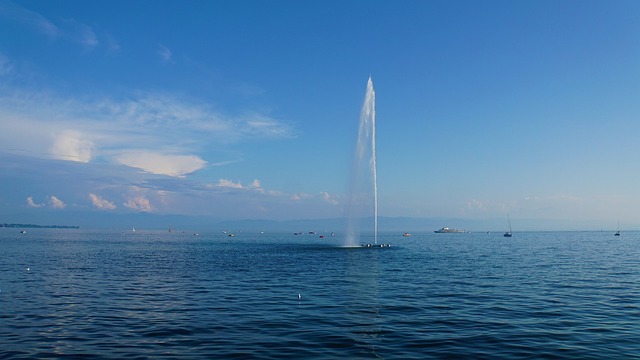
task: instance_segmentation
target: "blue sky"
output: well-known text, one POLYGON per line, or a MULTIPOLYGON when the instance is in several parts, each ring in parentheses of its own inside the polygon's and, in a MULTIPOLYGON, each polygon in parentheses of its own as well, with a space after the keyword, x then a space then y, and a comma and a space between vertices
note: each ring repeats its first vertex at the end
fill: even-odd
POLYGON ((140 214, 200 216, 215 219, 303 219, 343 217, 358 120, 368 77, 372 75, 376 96, 379 215, 394 217, 450 217, 468 219, 527 219, 543 230, 549 221, 582 222, 586 226, 640 228, 640 140, 640 2, 628 1, 273 1, 0 1, 0 185, 0 215, 8 222, 46 221, 80 215, 140 214))

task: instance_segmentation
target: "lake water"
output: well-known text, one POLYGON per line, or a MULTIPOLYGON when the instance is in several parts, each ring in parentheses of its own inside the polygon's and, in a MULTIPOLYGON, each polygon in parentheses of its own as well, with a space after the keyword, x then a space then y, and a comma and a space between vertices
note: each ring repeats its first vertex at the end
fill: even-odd
POLYGON ((515 233, 509 240, 500 233, 435 234, 431 232, 402 237, 400 233, 381 233, 378 241, 392 244, 391 249, 339 248, 340 236, 277 234, 236 233, 234 238, 221 233, 200 234, 160 231, 119 232, 29 229, 23 235, 16 229, 0 229, 0 358, 104 358, 153 359, 158 358, 325 359, 534 358, 619 359, 640 358, 640 233, 582 232, 515 233))

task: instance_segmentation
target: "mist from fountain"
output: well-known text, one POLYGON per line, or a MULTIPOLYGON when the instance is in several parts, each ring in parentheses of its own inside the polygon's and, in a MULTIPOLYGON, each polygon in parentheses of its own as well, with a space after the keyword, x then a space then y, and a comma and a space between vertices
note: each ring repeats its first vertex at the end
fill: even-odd
POLYGON ((358 133, 351 179, 349 198, 347 206, 347 229, 345 239, 345 247, 357 246, 360 235, 360 228, 361 222, 370 217, 373 210, 373 228, 374 244, 377 244, 378 228, 378 212, 375 133, 375 93, 371 77, 369 77, 367 84, 366 91, 360 115, 358 133))

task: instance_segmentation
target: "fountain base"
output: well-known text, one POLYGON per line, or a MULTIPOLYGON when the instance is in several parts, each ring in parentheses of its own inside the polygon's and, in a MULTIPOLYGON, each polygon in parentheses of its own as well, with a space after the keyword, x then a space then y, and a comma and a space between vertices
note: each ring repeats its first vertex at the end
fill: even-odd
POLYGON ((360 246, 364 247, 371 248, 382 248, 391 247, 391 244, 363 244, 360 246))

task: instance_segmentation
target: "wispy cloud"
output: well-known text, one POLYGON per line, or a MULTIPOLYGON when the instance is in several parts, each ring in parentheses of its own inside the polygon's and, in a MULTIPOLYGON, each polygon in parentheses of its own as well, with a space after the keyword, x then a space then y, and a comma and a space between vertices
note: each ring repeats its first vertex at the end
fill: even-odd
MULTIPOLYGON (((150 173, 180 177, 203 168, 210 161, 199 154, 216 143, 221 145, 253 138, 288 138, 292 133, 290 126, 263 114, 254 114, 247 116, 230 116, 214 110, 206 104, 191 102, 167 95, 145 94, 118 101, 106 98, 63 98, 44 93, 32 93, 0 88, 0 117, 7 120, 0 137, 0 142, 4 148, 20 149, 38 156, 48 156, 57 159, 90 162, 99 159, 110 163, 121 164, 141 169, 150 173)), ((211 163, 223 164, 236 160, 220 159, 211 159, 211 163)))
POLYGON ((13 72, 13 67, 8 57, 4 55, 4 54, 0 52, 0 77, 8 75, 13 72))
POLYGON ((116 207, 114 203, 102 198, 95 194, 91 193, 90 192, 89 196, 94 207, 95 207, 102 210, 112 210, 116 209, 116 207))
POLYGON ((249 185, 245 186, 239 182, 235 182, 231 180, 225 179, 219 179, 217 184, 208 187, 210 188, 233 189, 239 189, 247 191, 251 191, 265 194, 263 193, 277 194, 274 191, 268 192, 262 187, 261 183, 258 179, 254 179, 249 185))
POLYGON ((105 44, 109 53, 114 54, 120 52, 121 48, 121 47, 119 43, 112 35, 106 33, 105 38, 105 44))
POLYGON ((91 49, 99 45, 100 43, 94 30, 91 26, 81 23, 73 19, 63 19, 61 23, 64 29, 63 34, 70 38, 73 41, 81 45, 86 49, 91 49))
POLYGON ((258 136, 265 136, 275 138, 284 137, 288 137, 290 134, 290 129, 289 129, 273 119, 268 117, 261 114, 251 113, 246 116, 246 130, 247 134, 254 134, 258 136))
POLYGON ((60 30, 53 22, 41 15, 33 11, 32 11, 8 1, 0 3, 0 15, 4 16, 10 19, 33 29, 49 37, 54 38, 60 34, 60 30))
MULTIPOLYGON (((50 19, 36 12, 8 1, 0 3, 0 16, 3 16, 18 24, 26 28, 41 34, 53 40, 65 40, 75 43, 88 50, 98 47, 101 43, 95 29, 91 26, 71 18, 54 19, 50 19)), ((107 46, 109 50, 113 50, 113 44, 116 43, 113 37, 105 35, 107 46)))
POLYGON ((223 188, 242 189, 243 187, 241 183, 237 183, 227 179, 219 179, 217 184, 215 185, 218 187, 223 188))
POLYGON ((313 195, 304 193, 295 193, 297 194, 292 194, 290 197, 291 200, 296 201, 301 201, 306 199, 313 198, 313 195))
POLYGON ((165 62, 171 62, 172 58, 173 55, 171 50, 167 47, 161 44, 158 44, 158 48, 157 52, 159 57, 165 62))

